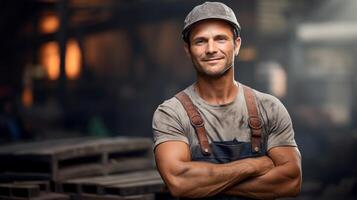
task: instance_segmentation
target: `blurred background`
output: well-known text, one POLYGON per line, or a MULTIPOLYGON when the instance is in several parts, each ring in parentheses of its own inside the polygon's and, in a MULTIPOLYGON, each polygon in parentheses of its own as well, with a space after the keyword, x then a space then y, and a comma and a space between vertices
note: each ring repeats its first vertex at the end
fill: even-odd
MULTIPOLYGON (((204 1, 192 0, 40 0, 15 1, 0 1, 0 145, 18 142, 84 136, 140 136, 151 137, 151 118, 157 106, 163 101, 194 82, 195 73, 189 59, 185 55, 180 34, 184 18, 193 7, 204 1)), ((303 190, 300 199, 331 199, 352 198, 357 196, 357 101, 357 36, 357 0, 236 0, 224 2, 235 11, 242 28, 242 48, 235 64, 237 80, 261 91, 273 94, 285 104, 293 120, 297 142, 303 157, 303 190)))

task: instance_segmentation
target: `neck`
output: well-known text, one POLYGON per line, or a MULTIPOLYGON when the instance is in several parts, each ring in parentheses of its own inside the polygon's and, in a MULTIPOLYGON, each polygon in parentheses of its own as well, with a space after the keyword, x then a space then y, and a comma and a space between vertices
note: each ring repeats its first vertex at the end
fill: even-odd
POLYGON ((197 77, 196 90, 202 99, 203 99, 210 104, 215 105, 222 105, 227 104, 233 102, 237 94, 238 90, 238 86, 234 79, 234 73, 233 68, 232 66, 223 76, 219 77, 209 77, 202 75, 198 75, 197 77))

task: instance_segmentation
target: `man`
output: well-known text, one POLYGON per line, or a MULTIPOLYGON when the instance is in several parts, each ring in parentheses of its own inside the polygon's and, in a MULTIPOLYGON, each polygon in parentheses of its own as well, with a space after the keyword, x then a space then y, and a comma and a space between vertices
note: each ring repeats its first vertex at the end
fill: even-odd
POLYGON ((234 58, 238 55, 241 43, 239 35, 240 27, 232 10, 224 4, 216 2, 207 2, 194 8, 187 16, 184 23, 183 35, 185 51, 196 69, 197 81, 174 97, 166 101, 157 108, 153 116, 154 150, 157 167, 171 194, 176 197, 212 199, 272 199, 280 197, 296 196, 300 192, 301 182, 301 158, 294 139, 294 133, 290 117, 287 111, 280 101, 274 97, 249 88, 234 80, 234 58))

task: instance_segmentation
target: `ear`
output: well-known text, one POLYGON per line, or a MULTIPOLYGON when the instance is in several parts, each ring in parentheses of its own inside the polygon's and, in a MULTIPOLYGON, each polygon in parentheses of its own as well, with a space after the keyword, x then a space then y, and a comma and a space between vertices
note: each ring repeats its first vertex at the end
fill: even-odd
POLYGON ((239 53, 241 45, 241 38, 239 37, 238 36, 234 42, 234 44, 235 42, 234 53, 236 57, 239 53))
POLYGON ((191 57, 190 48, 188 44, 186 43, 184 43, 184 49, 186 54, 190 59, 191 57))

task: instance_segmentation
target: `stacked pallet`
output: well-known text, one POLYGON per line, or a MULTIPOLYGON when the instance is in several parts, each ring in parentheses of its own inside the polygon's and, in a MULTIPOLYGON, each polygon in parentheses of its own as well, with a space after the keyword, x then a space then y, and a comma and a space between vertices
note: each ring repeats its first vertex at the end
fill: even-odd
POLYGON ((114 138, 79 138, 37 142, 5 146, 0 147, 0 180, 3 184, 0 187, 0 199, 50 199, 56 199, 60 200, 65 199, 84 200, 123 200, 152 200, 164 191, 164 184, 160 176, 157 171, 153 169, 152 149, 152 141, 148 138, 118 137, 114 138))
POLYGON ((160 176, 156 170, 144 170, 129 173, 119 174, 104 176, 84 178, 74 179, 69 180, 59 183, 57 187, 59 191, 71 195, 73 199, 109 199, 107 200, 116 199, 155 199, 155 193, 160 193, 165 190, 165 186, 160 176))
POLYGON ((28 143, 15 145, 4 146, 0 147, 0 159, 2 163, 0 166, 0 181, 25 180, 47 180, 60 181, 72 178, 99 175, 146 169, 153 167, 151 148, 152 143, 150 139, 144 138, 117 137, 115 138, 83 138, 67 139, 39 142, 28 143))
POLYGON ((59 200, 69 200, 70 196, 69 195, 50 192, 50 183, 47 181, 28 181, 26 182, 16 182, 4 184, 0 184, 0 199, 5 200, 59 200))

